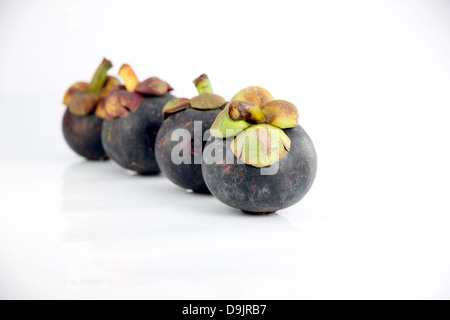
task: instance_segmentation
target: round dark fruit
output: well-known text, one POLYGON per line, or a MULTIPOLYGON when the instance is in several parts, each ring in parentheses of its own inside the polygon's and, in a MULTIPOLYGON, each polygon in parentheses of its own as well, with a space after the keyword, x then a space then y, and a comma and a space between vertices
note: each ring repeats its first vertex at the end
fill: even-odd
POLYGON ((317 157, 313 142, 303 128, 298 125, 298 111, 291 103, 281 100, 274 100, 272 96, 268 91, 258 87, 249 87, 236 94, 216 119, 211 129, 211 133, 215 138, 205 146, 202 168, 203 177, 211 193, 219 200, 225 204, 249 214, 263 214, 272 213, 291 206, 300 201, 310 189, 315 179, 317 167, 317 157))
POLYGON ((174 97, 168 91, 174 90, 166 83, 154 76, 140 83, 129 65, 123 65, 119 72, 125 83, 125 87, 118 88, 111 93, 105 104, 106 121, 104 121, 101 135, 102 143, 107 154, 111 159, 122 167, 136 172, 143 175, 158 174, 160 170, 155 158, 155 142, 157 133, 163 121, 162 111, 165 104, 174 97))
POLYGON ((103 121, 105 114, 103 109, 105 101, 112 89, 116 86, 120 84, 119 80, 113 77, 107 76, 107 72, 112 66, 110 61, 104 59, 95 73, 90 83, 84 82, 78 82, 71 86, 67 91, 64 98, 64 103, 67 107, 63 117, 62 127, 64 138, 71 149, 81 156, 91 160, 99 160, 108 158, 101 141, 101 133, 103 121))
POLYGON ((234 164, 226 164, 225 154, 232 154, 230 147, 230 141, 215 139, 207 144, 207 148, 223 148, 223 163, 202 164, 203 176, 210 191, 218 200, 231 207, 253 214, 270 213, 292 206, 301 200, 309 190, 315 178, 317 166, 316 154, 312 141, 302 127, 298 126, 294 128, 285 130, 286 135, 292 140, 291 148, 287 155, 278 162, 279 166, 277 173, 273 175, 262 175, 261 168, 250 165, 237 163, 238 159, 234 156, 234 164))
POLYGON ((156 140, 156 159, 159 166, 164 175, 171 181, 182 188, 192 190, 199 193, 210 193, 202 176, 201 164, 203 148, 209 135, 209 129, 220 112, 225 101, 222 97, 213 94, 210 82, 206 75, 202 75, 194 81, 200 95, 189 100, 184 98, 178 98, 171 101, 165 106, 163 111, 165 119, 158 133, 156 140), (178 140, 176 134, 180 129, 186 133, 178 140), (182 161, 175 161, 174 157, 182 158, 182 161))
POLYGON ((89 160, 94 160, 107 159, 107 156, 103 148, 101 140, 101 134, 103 119, 94 114, 86 116, 78 116, 74 115, 67 109, 64 114, 62 127, 65 140, 73 151, 89 160))
POLYGON ((140 106, 135 112, 131 112, 127 117, 122 118, 120 117, 113 120, 105 120, 103 124, 102 135, 103 144, 106 151, 110 158, 124 168, 143 174, 155 174, 161 172, 155 158, 155 146, 156 136, 163 121, 162 112, 163 106, 174 97, 170 94, 166 94, 158 97, 145 97, 140 106))

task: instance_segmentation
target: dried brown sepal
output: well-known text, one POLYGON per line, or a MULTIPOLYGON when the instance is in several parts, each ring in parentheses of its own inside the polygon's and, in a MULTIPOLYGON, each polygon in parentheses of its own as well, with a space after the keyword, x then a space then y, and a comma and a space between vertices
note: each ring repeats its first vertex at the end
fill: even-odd
POLYGON ((106 80, 100 96, 100 99, 95 110, 95 114, 100 118, 102 119, 106 119, 106 114, 105 109, 106 101, 111 94, 120 90, 127 90, 124 88, 126 87, 121 85, 120 80, 114 77, 110 76, 108 76, 106 80))
POLYGON ((170 84, 166 82, 166 83, 168 87, 167 92, 170 92, 174 90, 174 89, 170 84))
POLYGON ((95 115, 100 118, 102 119, 106 119, 106 115, 105 108, 106 99, 100 99, 95 110, 95 115))
POLYGON ((131 111, 134 112, 138 109, 144 99, 142 95, 135 93, 124 91, 120 91, 116 94, 118 95, 120 99, 120 103, 125 107, 131 111))
POLYGON ((262 106, 262 111, 266 116, 266 123, 271 124, 278 127, 282 129, 286 129, 296 127, 299 123, 299 116, 297 108, 291 103, 283 100, 274 100, 262 106))
POLYGON ((134 71, 131 67, 131 66, 127 64, 123 64, 119 70, 119 74, 125 83, 126 89, 127 91, 132 92, 134 91, 136 87, 139 83, 139 81, 134 71))
POLYGON ((170 100, 164 107, 162 112, 163 114, 164 119, 165 119, 172 114, 187 109, 191 107, 190 104, 189 99, 185 98, 177 98, 170 100))
POLYGON ((258 124, 265 122, 266 117, 259 107, 247 102, 236 100, 230 102, 230 106, 229 113, 231 120, 246 120, 258 124))
POLYGON ((69 87, 64 96, 63 103, 63 104, 67 106, 69 105, 70 101, 75 94, 79 92, 87 92, 89 88, 89 83, 85 82, 78 82, 69 87))
POLYGON ((127 117, 130 111, 134 112, 138 109, 142 102, 144 98, 140 94, 126 91, 124 90, 120 90, 110 95, 110 96, 106 101, 104 108, 106 115, 106 119, 111 120, 120 117, 127 117))
POLYGON ((116 94, 112 94, 107 100, 105 104, 104 109, 106 115, 106 119, 111 121, 115 119, 120 117, 122 118, 127 117, 129 116, 129 112, 120 102, 120 97, 116 94))
POLYGON ((190 100, 190 104, 192 108, 196 109, 205 110, 212 110, 217 109, 222 107, 226 102, 224 98, 218 95, 211 93, 206 92, 195 97, 190 100))
POLYGON ((115 86, 111 89, 110 94, 111 95, 117 92, 122 91, 126 91, 126 87, 123 85, 119 85, 115 86))
POLYGON ((280 129, 271 125, 265 124, 261 124, 250 127, 236 137, 232 142, 230 146, 232 151, 237 158, 249 165, 256 167, 266 167, 271 165, 284 158, 290 150, 291 144, 290 138, 280 129))
POLYGON ((160 96, 170 91, 170 89, 173 90, 166 82, 156 77, 152 77, 142 82, 137 85, 134 91, 138 93, 149 95, 160 96))
POLYGON ((95 109, 99 100, 99 95, 92 94, 85 92, 76 92, 71 98, 68 105, 69 110, 73 115, 80 116, 86 116, 92 113, 95 109))
POLYGON ((121 85, 120 80, 114 77, 110 76, 107 77, 107 78, 104 86, 101 93, 101 98, 106 98, 111 94, 112 90, 121 85))
POLYGON ((248 102, 258 107, 262 107, 262 106, 270 101, 274 100, 274 99, 271 93, 265 89, 260 87, 255 86, 251 86, 244 89, 238 92, 231 100, 238 100, 248 102))

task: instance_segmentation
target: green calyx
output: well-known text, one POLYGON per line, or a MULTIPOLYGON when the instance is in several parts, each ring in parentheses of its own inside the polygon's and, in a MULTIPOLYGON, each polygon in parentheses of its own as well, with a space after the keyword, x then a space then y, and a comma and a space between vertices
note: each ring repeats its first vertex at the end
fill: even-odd
POLYGON ((112 62, 104 58, 94 74, 93 78, 89 84, 88 92, 91 93, 98 94, 101 92, 104 85, 107 79, 107 73, 112 67, 112 62))
POLYGON ((235 136, 242 131, 250 126, 251 124, 244 120, 234 120, 230 118, 229 114, 230 106, 230 102, 219 114, 212 125, 210 131, 212 136, 219 138, 226 138, 230 137, 235 136))
POLYGON ((293 104, 283 100, 274 100, 267 103, 261 107, 262 112, 266 115, 266 123, 273 125, 282 129, 286 129, 296 127, 299 123, 299 117, 297 108, 293 104))
POLYGON ((271 94, 265 89, 258 87, 249 87, 242 90, 233 97, 231 102, 227 104, 226 108, 219 114, 211 128, 216 132, 212 134, 219 138, 225 138, 232 135, 226 133, 227 129, 232 130, 243 130, 255 124, 269 124, 282 129, 286 129, 296 127, 299 122, 299 118, 297 109, 293 104, 283 100, 274 100, 271 94))
POLYGON ((261 107, 268 102, 272 101, 274 99, 271 93, 267 90, 263 88, 255 86, 252 86, 245 88, 240 91, 236 94, 235 94, 231 100, 231 101, 236 100, 247 102, 252 104, 256 106, 257 107, 261 107))
POLYGON ((261 168, 269 166, 284 158, 290 149, 291 141, 284 131, 274 126, 266 124, 261 124, 250 127, 236 137, 230 145, 231 149, 236 157, 246 164, 261 168))
POLYGON ((233 120, 246 120, 257 124, 262 123, 267 119, 265 115, 260 108, 250 103, 238 100, 230 101, 229 117, 233 120))
POLYGON ((227 105, 226 107, 217 117, 211 128, 211 134, 218 138, 226 138, 236 136, 231 145, 233 151, 236 157, 245 163, 257 167, 262 167, 269 166, 278 161, 284 158, 290 149, 290 140, 283 130, 296 127, 299 122, 299 118, 297 108, 292 104, 283 100, 275 100, 269 91, 260 87, 248 87, 238 92, 227 105))

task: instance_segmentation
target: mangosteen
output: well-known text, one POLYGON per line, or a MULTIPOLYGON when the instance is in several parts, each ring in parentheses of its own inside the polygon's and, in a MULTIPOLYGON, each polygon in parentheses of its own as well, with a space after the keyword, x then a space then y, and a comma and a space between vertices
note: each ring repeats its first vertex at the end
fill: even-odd
POLYGON ((267 90, 259 87, 249 87, 237 93, 218 116, 211 128, 212 140, 207 143, 204 150, 202 171, 205 182, 212 194, 219 200, 229 206, 239 209, 248 214, 263 214, 272 213, 293 205, 300 201, 310 189, 315 178, 317 166, 317 159, 314 146, 310 138, 303 128, 298 125, 298 112, 296 107, 287 101, 275 100, 267 90))
POLYGON ((111 76, 107 76, 107 72, 112 66, 110 61, 104 59, 96 71, 90 83, 84 82, 77 82, 68 89, 64 97, 64 103, 67 107, 63 117, 62 130, 66 141, 73 151, 82 156, 90 160, 94 160, 107 159, 107 155, 102 145, 101 138, 102 123, 105 118, 105 114, 103 108, 105 101, 113 87, 120 84, 119 80, 111 76))
POLYGON ((210 193, 203 178, 201 170, 202 154, 205 143, 204 136, 208 137, 209 133, 209 129, 220 112, 222 106, 226 103, 225 99, 218 95, 214 94, 208 76, 204 74, 193 81, 198 91, 199 95, 191 99, 181 98, 177 98, 170 101, 166 104, 163 110, 163 114, 165 119, 158 133, 156 140, 156 159, 159 166, 164 175, 174 183, 182 188, 192 190, 199 193, 210 193))
POLYGON ((163 121, 162 111, 165 104, 175 97, 167 92, 174 90, 167 83, 156 77, 152 77, 140 83, 133 69, 125 63, 120 69, 119 74, 125 82, 125 86, 117 87, 110 95, 105 104, 105 110, 106 118, 103 124, 102 133, 102 142, 108 156, 123 168, 131 170, 143 175, 156 174, 160 172, 155 156, 154 147, 157 133, 163 121))

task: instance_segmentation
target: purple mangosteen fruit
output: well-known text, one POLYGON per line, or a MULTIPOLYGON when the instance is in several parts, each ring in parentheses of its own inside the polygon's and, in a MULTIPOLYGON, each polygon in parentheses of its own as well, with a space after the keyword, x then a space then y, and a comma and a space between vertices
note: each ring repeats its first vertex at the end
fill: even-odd
POLYGON ((175 97, 168 93, 173 90, 167 83, 156 77, 152 77, 140 83, 133 69, 125 63, 120 69, 119 74, 125 82, 125 86, 117 87, 111 93, 104 106, 106 118, 103 124, 101 136, 103 145, 108 156, 123 168, 131 170, 143 175, 158 174, 160 170, 155 158, 154 146, 157 133, 163 121, 162 109, 167 102, 175 97))
POLYGON ((65 140, 72 150, 81 156, 91 160, 99 160, 108 158, 102 145, 101 136, 102 125, 105 118, 103 107, 105 101, 113 87, 120 84, 119 80, 111 76, 107 76, 107 72, 112 66, 110 61, 104 59, 96 71, 90 83, 84 82, 77 82, 68 89, 64 97, 64 103, 67 107, 63 117, 62 129, 65 140))
POLYGON ((156 140, 155 152, 158 165, 165 176, 171 181, 182 188, 192 190, 199 193, 210 193, 202 176, 201 164, 203 148, 206 142, 204 137, 209 135, 209 129, 222 109, 220 108, 227 102, 221 96, 214 94, 209 80, 207 76, 204 74, 193 81, 198 91, 199 95, 191 99, 181 98, 177 98, 170 101, 166 104, 163 110, 163 114, 165 119, 159 130, 156 140))
POLYGON ((303 128, 298 123, 298 112, 296 107, 287 101, 275 100, 267 90, 259 87, 248 87, 237 93, 225 107, 216 119, 211 128, 212 140, 208 142, 204 149, 202 171, 205 182, 212 194, 219 200, 227 205, 249 214, 268 214, 292 206, 301 200, 310 189, 314 181, 317 168, 317 158, 314 146, 310 138, 303 128))

